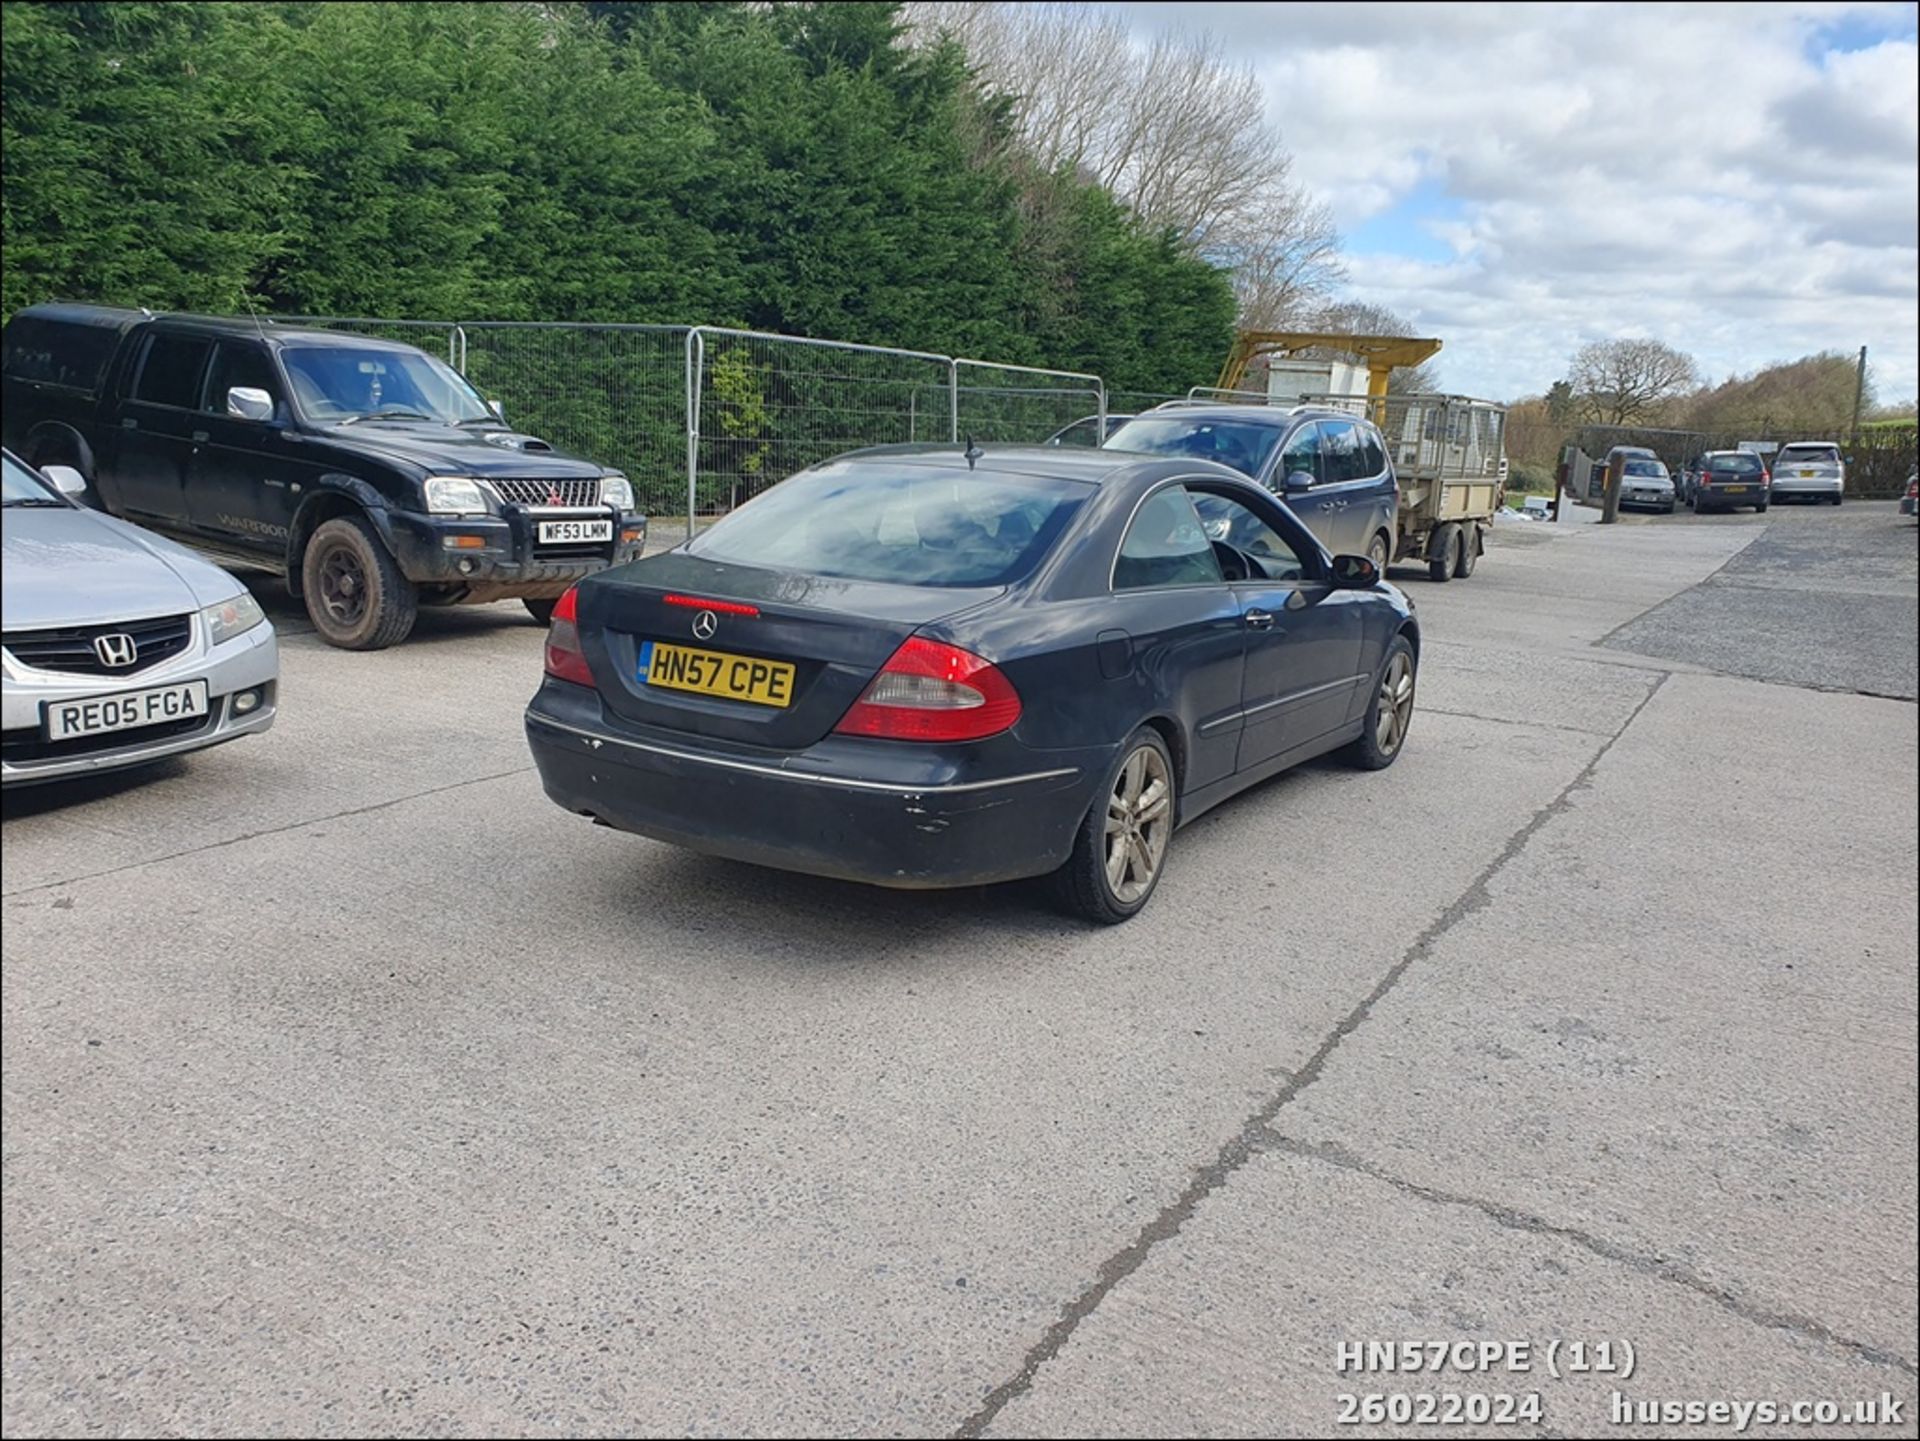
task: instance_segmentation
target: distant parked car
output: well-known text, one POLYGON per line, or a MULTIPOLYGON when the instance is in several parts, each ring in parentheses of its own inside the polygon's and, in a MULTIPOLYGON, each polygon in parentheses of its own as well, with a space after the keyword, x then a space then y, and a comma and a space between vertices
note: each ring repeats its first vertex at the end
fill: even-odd
POLYGON ((1349 413, 1308 405, 1293 407, 1179 402, 1134 416, 1108 439, 1105 449, 1168 456, 1182 456, 1220 461, 1276 494, 1330 552, 1368 555, 1383 576, 1393 555, 1399 487, 1380 432, 1368 421, 1349 413))
MULTIPOLYGON (((1280 770, 1337 749, 1359 769, 1380 770, 1401 752, 1414 711, 1420 639, 1411 604, 1363 555, 1332 557, 1272 495, 1226 467, 1194 459, 1046 448, 889 447, 853 453, 788 478, 675 550, 588 578, 560 601, 545 651, 546 677, 525 713, 526 733, 548 797, 571 813, 718 856, 899 888, 963 886, 1049 874, 1067 908, 1097 922, 1122 922, 1148 904, 1179 826, 1280 770)), ((1197 895, 1215 895, 1225 876, 1192 876, 1197 895)))
POLYGON ((1781 447, 1772 460, 1772 496, 1777 500, 1801 499, 1840 505, 1843 500, 1846 464, 1838 445, 1833 442, 1795 442, 1781 447))
POLYGON ((1621 508, 1655 509, 1670 513, 1675 509, 1676 501, 1675 487, 1666 467, 1650 450, 1636 447, 1616 447, 1608 456, 1609 468, 1615 455, 1624 455, 1624 466, 1619 502, 1621 508))
POLYGON ((1920 518, 1920 466, 1916 466, 1910 473, 1905 492, 1900 504, 1900 514, 1911 515, 1920 518))
POLYGON ((1109 413, 1106 418, 1104 435, 1101 430, 1100 417, 1092 415, 1079 419, 1051 435, 1045 443, 1051 446, 1098 447, 1104 437, 1110 437, 1121 424, 1133 418, 1132 413, 1118 414, 1109 413))
POLYGON ((180 546, 125 522, 75 504, 68 496, 84 487, 80 475, 62 466, 38 474, 9 452, 0 452, 4 481, 4 635, 0 637, 1 785, 10 786, 133 766, 267 730, 276 716, 277 646, 273 628, 250 593, 232 576, 180 546))
POLYGON ((102 508, 160 531, 223 562, 281 573, 327 643, 354 650, 394 645, 411 631, 418 606, 519 598, 543 624, 566 586, 585 575, 641 553, 645 528, 626 477, 513 430, 455 369, 412 346, 339 332, 74 305, 22 309, 5 325, 3 442, 33 464, 64 464, 83 474, 102 508))
POLYGON ((1699 514, 1751 504, 1762 514, 1768 509, 1770 497, 1770 477, 1760 457, 1746 451, 1716 451, 1705 455, 1694 493, 1694 509, 1699 514))

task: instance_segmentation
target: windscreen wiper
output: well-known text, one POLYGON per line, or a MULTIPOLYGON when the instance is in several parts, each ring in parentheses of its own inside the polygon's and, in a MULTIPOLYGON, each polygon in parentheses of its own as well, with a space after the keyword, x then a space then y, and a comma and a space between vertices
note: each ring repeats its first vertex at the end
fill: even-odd
POLYGON ((363 420, 386 420, 409 419, 433 421, 436 417, 411 410, 391 409, 376 412, 356 415, 342 422, 343 425, 350 425, 363 420))

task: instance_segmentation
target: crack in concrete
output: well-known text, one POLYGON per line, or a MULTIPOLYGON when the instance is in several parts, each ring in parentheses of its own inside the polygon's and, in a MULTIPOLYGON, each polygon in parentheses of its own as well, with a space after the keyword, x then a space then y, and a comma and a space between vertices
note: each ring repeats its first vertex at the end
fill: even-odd
POLYGON ((89 873, 0 892, 0 898, 9 899, 122 873, 128 871, 337 820, 369 814, 412 801, 472 785, 482 784, 532 771, 535 767, 528 765, 505 772, 463 780, 362 806, 247 833, 89 873))
POLYGON ((1424 714, 1437 714, 1508 726, 1535 729, 1545 729, 1596 738, 1607 738, 1611 734, 1607 731, 1556 723, 1511 719, 1424 705, 1420 708, 1424 714))
POLYGON ((1914 1361, 1891 1351, 1841 1335, 1809 1316, 1774 1310, 1743 1298, 1658 1255, 1649 1255, 1591 1233, 1479 1197, 1446 1191, 1403 1179, 1334 1143, 1309 1144, 1269 1129, 1268 1149, 1334 1165, 1379 1181, 1425 1202, 1474 1210, 1505 1228, 1565 1240, 1603 1259, 1616 1262, 1649 1276, 1685 1287, 1748 1322, 1828 1344, 1859 1359, 1902 1372, 1911 1378, 1920 1373, 1914 1361))
POLYGON ((1156 1245, 1175 1236, 1206 1198, 1223 1185, 1247 1160, 1271 1143, 1273 1121, 1283 1109, 1317 1081, 1338 1046, 1369 1018, 1375 1006, 1438 941, 1463 921, 1492 903, 1490 884, 1542 827, 1571 807, 1574 795, 1588 787, 1600 763, 1666 683, 1666 674, 1655 677, 1639 704, 1565 787, 1521 826, 1465 889, 1413 942, 1398 960, 1332 1030, 1286 1084, 1255 1111, 1209 1162, 1195 1170, 1181 1194, 1142 1227, 1133 1240, 1098 1266, 1093 1282, 1064 1306, 1059 1317, 1030 1349, 1016 1373, 989 1391, 979 1407, 956 1427, 955 1438, 979 1438, 1008 1404, 1031 1389, 1041 1367, 1058 1355, 1078 1328, 1120 1283, 1138 1271, 1156 1245))

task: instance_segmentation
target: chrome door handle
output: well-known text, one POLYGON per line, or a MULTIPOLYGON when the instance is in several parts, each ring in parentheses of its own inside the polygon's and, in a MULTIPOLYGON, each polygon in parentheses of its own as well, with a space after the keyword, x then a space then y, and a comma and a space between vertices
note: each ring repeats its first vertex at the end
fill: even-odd
POLYGON ((1249 628, 1263 630, 1271 628, 1274 620, 1272 613, 1259 609, 1250 609, 1245 614, 1245 622, 1249 628))
POLYGON ((207 441, 208 437, 208 433, 202 429, 192 432, 191 437, 192 441, 197 444, 207 441))
POLYGON ((121 429, 130 431, 138 429, 138 420, 131 418, 123 418, 121 422, 121 429))

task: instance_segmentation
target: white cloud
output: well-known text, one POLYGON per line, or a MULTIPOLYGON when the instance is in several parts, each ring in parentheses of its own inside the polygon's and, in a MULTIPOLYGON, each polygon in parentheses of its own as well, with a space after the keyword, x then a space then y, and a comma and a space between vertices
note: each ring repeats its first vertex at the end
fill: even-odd
POLYGON ((1451 254, 1444 262, 1370 253, 1352 257, 1353 290, 1447 341, 1440 362, 1447 385, 1505 397, 1545 389, 1582 342, 1621 335, 1654 335, 1694 354, 1713 379, 1818 350, 1869 348, 1882 400, 1911 398, 1920 386, 1920 241, 1916 237, 1919 66, 1911 5, 1707 5, 1118 5, 1139 33, 1163 26, 1211 29, 1258 72, 1301 179, 1351 228, 1392 210, 1422 183, 1444 189, 1452 212, 1425 227, 1451 254), (1900 31, 1910 37, 1821 53, 1817 35, 1900 31))

